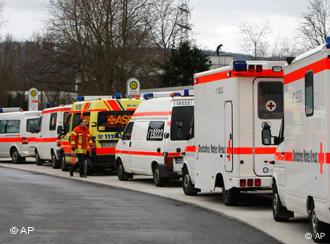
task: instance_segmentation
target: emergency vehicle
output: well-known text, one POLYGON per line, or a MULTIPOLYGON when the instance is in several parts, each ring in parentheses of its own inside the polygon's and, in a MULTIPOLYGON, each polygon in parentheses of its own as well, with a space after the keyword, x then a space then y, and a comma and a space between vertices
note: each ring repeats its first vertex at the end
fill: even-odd
POLYGON ((276 154, 273 178, 273 216, 276 221, 287 221, 297 213, 302 214, 309 217, 313 239, 317 242, 330 241, 330 126, 330 88, 329 84, 330 74, 330 38, 328 38, 327 43, 295 58, 284 70, 284 117, 279 136, 271 137, 271 130, 277 134, 278 130, 265 122, 262 132, 264 145, 279 144, 276 154))
POLYGON ((166 97, 154 98, 142 101, 125 130, 122 138, 118 143, 116 147, 116 156, 117 172, 119 180, 126 180, 133 178, 133 174, 140 175, 152 175, 155 186, 163 186, 168 178, 181 178, 182 158, 181 154, 187 144, 187 140, 191 138, 191 132, 194 109, 194 102, 193 97, 189 96, 180 97, 173 94, 173 97, 166 97))
POLYGON ((77 102, 72 105, 70 114, 63 128, 59 127, 59 134, 64 135, 60 142, 61 144, 61 148, 58 152, 61 159, 61 166, 62 170, 68 170, 68 164, 73 164, 77 162, 77 158, 71 148, 70 137, 73 130, 76 126, 78 126, 82 117, 87 118, 89 130, 94 141, 94 145, 93 148, 89 148, 89 156, 86 162, 87 172, 90 174, 95 167, 115 169, 115 147, 132 115, 140 103, 140 99, 111 99, 105 99, 77 102))
POLYGON ((66 122, 68 117, 71 110, 71 105, 64 105, 66 106, 61 106, 49 108, 43 110, 41 116, 41 125, 40 132, 36 139, 37 145, 36 143, 35 159, 37 165, 42 165, 46 161, 50 161, 53 168, 58 168, 60 165, 60 158, 58 157, 56 152, 60 149, 60 145, 59 140, 57 133, 58 127, 63 127, 65 122, 66 122))
POLYGON ((275 129, 279 129, 283 111, 283 68, 284 62, 274 61, 234 61, 232 66, 225 67, 195 74, 194 79, 195 112, 194 117, 194 129, 195 137, 189 141, 185 151, 186 155, 182 170, 183 176, 183 190, 186 195, 195 195, 199 192, 214 192, 218 186, 222 188, 224 203, 228 205, 235 205, 238 201, 240 191, 263 189, 271 188, 272 165, 269 164, 274 158, 276 147, 272 146, 263 146, 261 139, 261 124, 266 121, 272 124, 275 129))
POLYGON ((25 162, 26 157, 34 157, 35 153, 36 137, 39 132, 40 128, 40 112, 36 111, 37 112, 18 112, 0 113, 0 157, 6 158, 11 156, 13 163, 25 162))

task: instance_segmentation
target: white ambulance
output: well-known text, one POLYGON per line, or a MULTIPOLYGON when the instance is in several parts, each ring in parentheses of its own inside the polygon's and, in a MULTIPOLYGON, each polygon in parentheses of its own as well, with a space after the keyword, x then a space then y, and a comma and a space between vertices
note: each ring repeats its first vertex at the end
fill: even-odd
POLYGON ((199 192, 214 192, 218 186, 222 188, 224 203, 228 205, 235 205, 238 201, 240 191, 244 191, 271 188, 272 165, 270 164, 274 158, 276 147, 272 146, 263 146, 261 139, 261 124, 266 121, 272 124, 273 128, 279 129, 283 112, 283 68, 284 62, 268 61, 234 61, 233 65, 196 74, 194 78, 195 111, 194 120, 194 129, 195 137, 189 141, 185 152, 186 154, 182 170, 183 176, 183 190, 186 195, 195 195, 199 192))
POLYGON ((284 83, 284 105, 285 109, 283 125, 278 136, 272 138, 270 130, 277 134, 278 130, 271 125, 264 123, 263 134, 263 141, 265 145, 278 144, 273 177, 273 216, 276 221, 287 221, 297 213, 309 216, 313 238, 317 242, 330 241, 330 127, 330 88, 329 84, 330 74, 330 37, 328 43, 297 57, 285 68, 284 83))
POLYGON ((191 138, 191 132, 194 109, 194 101, 192 96, 174 97, 168 97, 154 98, 142 101, 126 128, 122 137, 116 147, 116 159, 117 171, 119 180, 126 180, 133 177, 133 174, 142 175, 152 175, 155 186, 163 186, 168 178, 180 178, 182 165, 182 153, 187 144, 187 140, 191 138))
POLYGON ((32 157, 35 155, 36 137, 39 132, 40 128, 40 112, 36 111, 37 112, 20 112, 0 113, 0 157, 4 158, 11 157, 13 162, 13 163, 25 162, 26 157, 32 157))
POLYGON ((59 168, 60 164, 60 159, 57 155, 57 152, 60 148, 60 139, 57 133, 59 127, 64 128, 65 123, 69 116, 71 109, 71 105, 60 106, 46 109, 42 111, 41 122, 41 129, 39 134, 36 140, 37 144, 36 145, 35 155, 36 165, 42 165, 46 161, 50 161, 53 168, 59 168))

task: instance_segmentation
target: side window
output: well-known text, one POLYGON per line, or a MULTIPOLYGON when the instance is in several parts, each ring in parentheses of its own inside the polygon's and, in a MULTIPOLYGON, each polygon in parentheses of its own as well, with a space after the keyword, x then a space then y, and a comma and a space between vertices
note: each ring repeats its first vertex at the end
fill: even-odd
POLYGON ((163 121, 151 121, 149 124, 148 130, 147 133, 147 140, 150 141, 161 141, 163 140, 164 126, 165 122, 163 121))
POLYGON ((75 113, 73 116, 72 130, 80 124, 80 122, 81 114, 79 113, 75 113))
POLYGON ((49 130, 52 131, 56 130, 57 117, 57 113, 53 113, 50 115, 49 130))
POLYGON ((27 119, 26 130, 27 132, 34 133, 38 133, 40 130, 40 118, 35 118, 31 119, 27 119))
POLYGON ((259 82, 258 87, 258 115, 259 119, 281 119, 283 115, 283 83, 281 82, 259 82))
POLYGON ((65 118, 64 116, 65 119, 64 122, 65 120, 64 125, 64 134, 67 134, 69 132, 72 116, 72 114, 67 114, 69 115, 65 118))
POLYGON ((1 120, 0 123, 0 134, 4 134, 5 133, 6 125, 6 121, 5 120, 1 120))
POLYGON ((131 137, 133 128, 134 122, 130 122, 126 127, 123 134, 122 139, 123 140, 131 140, 131 137))
POLYGON ((309 117, 313 115, 314 111, 314 90, 313 73, 314 72, 310 71, 305 74, 305 113, 307 117, 309 117))
POLYGON ((7 123, 6 129, 5 133, 19 133, 20 129, 20 120, 8 120, 7 123))

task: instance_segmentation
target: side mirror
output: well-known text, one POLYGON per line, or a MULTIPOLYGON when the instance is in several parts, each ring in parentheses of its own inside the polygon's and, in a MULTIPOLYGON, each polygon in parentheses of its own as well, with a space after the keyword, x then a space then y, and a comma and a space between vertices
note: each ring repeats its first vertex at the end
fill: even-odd
POLYGON ((63 134, 63 127, 62 126, 58 126, 57 129, 57 135, 62 136, 63 134))
POLYGON ((164 138, 167 139, 168 139, 170 134, 167 132, 164 133, 164 138))
POLYGON ((272 143, 272 137, 271 128, 269 124, 265 122, 263 124, 262 134, 261 138, 262 140, 262 144, 265 145, 271 145, 272 143))

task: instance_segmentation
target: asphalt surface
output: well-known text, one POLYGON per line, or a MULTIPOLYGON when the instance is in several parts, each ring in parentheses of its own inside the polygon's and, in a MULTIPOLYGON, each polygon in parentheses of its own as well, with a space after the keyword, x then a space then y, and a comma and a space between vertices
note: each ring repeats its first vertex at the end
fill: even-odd
POLYGON ((164 198, 128 190, 60 178, 33 173, 10 169, 0 168, 0 243, 149 243, 278 243, 278 242, 257 229, 235 220, 207 210, 187 204, 164 198), (18 227, 13 229, 17 234, 10 234, 11 227, 18 227), (30 226, 30 234, 26 233, 30 226))

